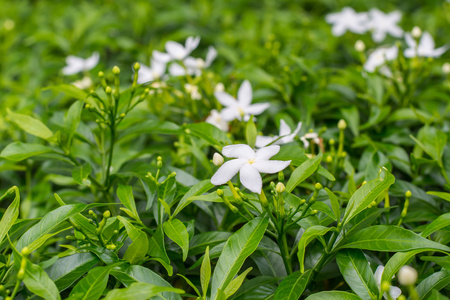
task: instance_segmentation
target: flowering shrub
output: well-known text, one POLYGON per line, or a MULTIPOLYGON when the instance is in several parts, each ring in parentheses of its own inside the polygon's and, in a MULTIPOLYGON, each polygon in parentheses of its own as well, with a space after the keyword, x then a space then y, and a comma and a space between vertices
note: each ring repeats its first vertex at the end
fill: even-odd
POLYGON ((340 6, 331 1, 267 1, 263 3, 215 1, 136 1, 132 3, 120 1, 104 5, 92 2, 32 2, 0 4, 0 111, 0 190, 0 299, 198 299, 209 300, 238 299, 447 299, 450 277, 450 182, 449 115, 450 67, 447 41, 449 2, 383 4, 372 0, 340 6))

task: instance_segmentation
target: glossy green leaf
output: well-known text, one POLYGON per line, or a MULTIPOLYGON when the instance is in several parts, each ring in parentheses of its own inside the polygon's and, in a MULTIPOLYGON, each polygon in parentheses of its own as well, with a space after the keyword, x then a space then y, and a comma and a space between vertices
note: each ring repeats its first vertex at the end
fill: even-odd
POLYGON ((299 271, 294 272, 282 280, 276 291, 273 299, 298 300, 303 293, 309 281, 309 278, 311 274, 311 270, 307 270, 306 272, 302 273, 299 271))
POLYGON ((126 137, 129 138, 137 135, 148 134, 177 134, 180 130, 180 126, 174 123, 166 121, 152 120, 145 120, 126 129, 121 132, 116 140, 120 140, 126 137))
POLYGON ((71 84, 59 84, 61 85, 56 85, 48 87, 48 89, 58 92, 61 92, 65 94, 70 97, 80 100, 82 100, 86 98, 88 94, 84 91, 83 90, 78 88, 71 84))
POLYGON ((324 235, 329 231, 331 230, 331 227, 327 227, 319 225, 315 225, 306 229, 306 230, 303 234, 298 243, 298 252, 297 254, 300 265, 300 272, 303 273, 304 271, 304 261, 305 253, 307 245, 311 242, 316 238, 324 235))
POLYGON ((321 292, 313 294, 306 298, 306 300, 360 300, 362 299, 358 296, 354 294, 346 292, 340 291, 324 291, 326 292, 321 292))
POLYGON ((428 299, 432 292, 434 290, 438 291, 445 287, 447 287, 450 283, 450 271, 444 269, 440 271, 432 274, 420 282, 420 283, 416 288, 420 300, 424 299, 428 299))
POLYGON ((6 192, 0 199, 2 199, 9 195, 13 193, 15 194, 15 197, 13 201, 8 207, 5 212, 4 212, 0 222, 0 243, 4 241, 3 240, 15 222, 19 214, 20 202, 20 193, 18 188, 14 186, 7 191, 6 192))
POLYGON ((340 220, 340 215, 341 217, 340 210, 340 204, 337 198, 332 191, 331 191, 327 188, 325 188, 325 190, 329 197, 331 205, 332 210, 337 220, 340 220))
POLYGON ((23 114, 15 113, 9 110, 8 114, 11 118, 11 120, 15 122, 19 127, 28 133, 46 140, 49 140, 53 135, 50 129, 43 123, 39 120, 27 115, 23 114))
POLYGON ((322 157, 322 153, 319 153, 318 155, 311 159, 309 159, 301 164, 299 167, 297 167, 291 175, 287 183, 286 187, 286 191, 288 192, 292 192, 297 185, 299 184, 314 173, 317 169, 321 161, 322 157))
POLYGON ((368 207, 370 203, 376 199, 377 197, 394 183, 395 179, 393 175, 387 172, 384 179, 377 178, 370 181, 363 185, 353 194, 348 203, 343 219, 343 224, 344 226, 354 217, 359 213, 368 207))
POLYGON ((450 193, 442 192, 432 191, 428 191, 427 194, 435 196, 440 197, 440 198, 450 202, 450 193))
POLYGON ((427 251, 432 249, 415 249, 417 250, 413 250, 405 252, 398 252, 396 253, 389 259, 384 268, 382 276, 382 282, 385 281, 391 282, 391 281, 393 277, 399 270, 403 265, 407 264, 409 260, 417 254, 423 252, 427 251))
POLYGON ((4 148, 0 154, 1 157, 9 160, 18 162, 31 157, 52 152, 55 152, 52 148, 38 144, 32 144, 19 142, 15 142, 8 145, 4 148))
POLYGON ((82 101, 75 101, 70 107, 65 116, 64 121, 64 125, 67 135, 66 140, 67 146, 70 146, 71 144, 72 139, 79 125, 81 119, 81 115, 83 108, 84 102, 82 101))
POLYGON ((408 251, 418 249, 432 249, 450 252, 450 248, 439 243, 428 240, 420 236, 409 230, 395 226, 381 225, 376 225, 363 229, 351 236, 345 244, 339 248, 353 248, 378 251, 394 252, 401 251, 408 251))
POLYGON ((193 201, 189 199, 193 196, 196 196, 201 195, 205 193, 215 186, 211 183, 209 179, 208 179, 198 183, 192 187, 190 189, 181 199, 171 217, 172 218, 173 218, 184 208, 192 202, 193 201))
POLYGON ((128 300, 133 299, 146 300, 158 295, 163 292, 184 293, 184 290, 178 289, 171 287, 166 287, 156 286, 152 284, 142 282, 138 282, 130 285, 129 287, 121 289, 115 289, 110 291, 103 300, 128 300))
POLYGON ((187 257, 189 249, 189 235, 187 231, 186 227, 180 220, 176 219, 171 219, 173 220, 166 221, 163 225, 164 230, 165 234, 181 248, 183 253, 183 261, 185 261, 187 257))
POLYGON ((446 256, 423 256, 419 258, 423 261, 429 261, 433 262, 450 271, 450 256, 448 255, 446 256))
POLYGON ((132 212, 133 216, 136 220, 139 220, 139 216, 137 211, 132 189, 132 187, 131 186, 119 185, 117 189, 117 195, 122 204, 130 211, 132 212))
POLYGON ((233 279, 224 290, 225 297, 228 298, 235 294, 236 292, 241 286, 247 274, 254 268, 250 267, 241 274, 233 279))
POLYGON ((427 237, 431 234, 441 229, 450 225, 450 213, 446 213, 441 215, 427 226, 423 232, 422 231, 421 236, 426 237, 427 237))
POLYGON ((136 264, 140 262, 144 259, 146 255, 148 250, 149 242, 148 238, 145 232, 141 231, 140 230, 139 234, 133 241, 127 249, 123 257, 123 258, 131 264, 136 264))
POLYGON ((100 298, 102 294, 107 285, 108 280, 111 269, 117 265, 115 264, 106 266, 93 268, 83 279, 82 279, 75 285, 71 292, 69 296, 71 300, 96 300, 100 298))
POLYGON ((212 278, 211 299, 217 299, 217 290, 219 289, 224 290, 239 271, 247 257, 251 255, 256 249, 263 236, 269 220, 267 217, 257 217, 246 224, 230 237, 225 245, 221 255, 220 256, 214 271, 212 278))
POLYGON ((367 260, 362 251, 357 249, 347 249, 339 252, 336 257, 336 261, 339 267, 341 273, 347 283, 358 296, 365 300, 377 299, 379 295, 378 287, 374 276, 367 260))
POLYGON ((163 228, 160 224, 149 241, 148 249, 147 254, 161 262, 166 269, 170 277, 172 275, 173 271, 172 267, 170 266, 170 262, 169 258, 165 249, 164 237, 163 228))
POLYGON ((208 289, 211 276, 211 267, 209 253, 209 246, 207 246, 205 253, 204 258, 201 265, 200 274, 200 280, 203 293, 203 297, 206 298, 206 296, 208 289))
POLYGON ((57 300, 61 299, 59 292, 55 284, 41 267, 30 262, 28 262, 26 266, 25 275, 23 280, 26 286, 30 291, 39 296, 45 299, 52 300, 57 300))
POLYGON ((185 126, 185 132, 191 135, 195 136, 204 140, 214 147, 218 150, 221 151, 224 146, 232 144, 232 141, 228 138, 227 134, 215 126, 211 124, 202 122, 204 123, 195 123, 189 124, 185 126))

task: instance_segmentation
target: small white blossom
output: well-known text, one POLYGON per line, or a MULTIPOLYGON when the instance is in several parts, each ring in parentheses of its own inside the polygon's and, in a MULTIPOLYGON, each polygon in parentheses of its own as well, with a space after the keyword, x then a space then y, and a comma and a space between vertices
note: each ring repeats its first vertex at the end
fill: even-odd
POLYGON ((262 179, 260 173, 266 173, 271 174, 276 173, 284 169, 289 165, 291 161, 286 161, 268 160, 280 151, 280 146, 274 145, 259 149, 255 152, 252 148, 244 144, 238 144, 236 145, 225 146, 222 151, 223 155, 229 158, 237 158, 226 162, 218 169, 211 179, 211 183, 215 185, 220 185, 224 184, 230 180, 239 172, 242 185, 251 191, 260 194, 262 189, 262 179))
POLYGON ((137 83, 140 84, 147 82, 148 82, 161 79, 164 75, 166 67, 166 64, 153 59, 151 62, 151 67, 148 67, 144 65, 141 65, 139 70, 138 73, 138 78, 137 83))
POLYGON ((398 55, 398 47, 394 45, 394 46, 387 48, 379 48, 373 51, 369 56, 366 62, 363 66, 365 70, 369 72, 373 72, 379 67, 384 65, 386 61, 390 61, 396 59, 398 55))
POLYGON ((422 34, 422 30, 418 26, 414 26, 411 32, 412 37, 416 39, 420 38, 422 34))
POLYGON ((171 41, 166 42, 165 47, 167 54, 156 50, 153 51, 153 57, 154 59, 164 63, 167 63, 171 61, 176 60, 182 61, 194 50, 198 47, 200 41, 200 37, 187 37, 186 41, 184 46, 177 42, 171 41))
POLYGON ((237 100, 227 93, 225 92, 215 92, 214 94, 220 103, 226 107, 221 111, 222 118, 226 121, 231 121, 236 119, 241 120, 247 121, 250 119, 250 115, 259 115, 271 105, 269 103, 265 103, 251 104, 252 100, 252 89, 249 81, 245 80, 241 85, 238 91, 237 100))
POLYGON ((417 271, 413 268, 407 265, 401 267, 398 273, 398 279, 400 284, 403 285, 412 285, 416 283, 418 276, 418 275, 417 271))
POLYGON ((375 42, 381 42, 385 39, 387 34, 399 38, 403 36, 403 31, 397 24, 401 19, 402 15, 400 11, 394 11, 389 13, 385 13, 373 7, 369 12, 369 20, 367 26, 372 32, 372 37, 375 42))
POLYGON ((303 143, 305 148, 308 148, 310 144, 308 140, 308 139, 312 139, 316 145, 320 143, 320 140, 317 133, 313 132, 309 132, 311 133, 306 133, 304 136, 300 137, 300 139, 303 143))
MULTIPOLYGON (((384 270, 384 266, 378 266, 375 272, 374 276, 377 284, 380 290, 381 285, 382 275, 384 270)), ((389 296, 393 299, 397 299, 401 294, 401 289, 397 287, 393 286, 390 286, 389 292, 389 296)), ((385 299, 388 299, 388 296, 385 294, 383 295, 385 299)))
POLYGON ((198 86, 189 84, 185 84, 184 87, 186 91, 186 92, 190 94, 191 99, 196 100, 201 100, 202 97, 198 89, 198 86))
POLYGON ((363 41, 359 40, 357 40, 354 46, 356 51, 359 52, 364 52, 365 50, 365 45, 363 41))
POLYGON ((94 52, 91 57, 85 59, 71 55, 66 58, 66 62, 67 66, 66 66, 62 69, 62 73, 65 75, 71 75, 76 74, 80 72, 88 71, 92 69, 98 64, 99 60, 100 57, 98 52, 94 52))
POLYGON ((90 77, 86 76, 79 80, 77 80, 71 84, 80 89, 86 89, 92 86, 93 83, 90 77))
POLYGON ((223 92, 225 89, 224 84, 220 82, 218 83, 217 83, 214 89, 215 92, 223 92))
POLYGON ((217 56, 217 52, 214 47, 209 47, 208 54, 207 52, 206 60, 199 58, 195 58, 190 56, 183 60, 184 67, 177 63, 172 63, 169 68, 169 73, 173 76, 183 76, 187 74, 192 75, 200 76, 202 74, 202 70, 208 68, 212 63, 217 56))
POLYGON ((216 152, 215 154, 214 152, 213 159, 213 164, 216 166, 220 166, 224 163, 224 159, 223 156, 216 152))
POLYGON ((283 119, 281 119, 280 122, 280 129, 279 134, 280 135, 271 137, 269 136, 257 136, 255 145, 257 146, 255 147, 261 148, 268 145, 272 143, 273 145, 278 144, 284 144, 292 142, 299 131, 301 127, 302 123, 300 121, 293 133, 291 129, 283 119))
POLYGON ((217 110, 213 109, 208 117, 207 116, 206 122, 215 126, 225 132, 227 132, 229 127, 229 125, 227 121, 223 120, 221 115, 217 110))
POLYGON ((435 49, 435 43, 432 37, 429 32, 424 32, 420 40, 418 46, 415 39, 408 32, 405 36, 406 44, 410 47, 404 51, 404 55, 409 58, 417 56, 424 57, 438 57, 448 50, 448 46, 444 46, 435 49))
POLYGON ((366 13, 358 13, 354 11, 351 7, 344 7, 341 12, 328 14, 325 18, 327 22, 333 25, 332 30, 332 34, 335 36, 342 36, 346 31, 350 31, 354 33, 361 34, 365 33, 368 29, 366 25, 367 24, 368 14, 366 13))

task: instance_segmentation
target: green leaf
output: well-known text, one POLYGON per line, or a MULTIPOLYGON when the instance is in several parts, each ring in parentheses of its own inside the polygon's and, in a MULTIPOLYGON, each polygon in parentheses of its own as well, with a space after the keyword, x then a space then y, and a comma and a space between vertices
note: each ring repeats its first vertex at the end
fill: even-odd
POLYGON ((183 253, 183 261, 185 261, 187 257, 189 249, 189 235, 185 226, 180 220, 176 219, 171 219, 173 220, 166 221, 163 225, 164 230, 165 234, 181 248, 183 253))
POLYGON ((66 145, 69 147, 71 144, 72 139, 79 125, 81 119, 81 115, 84 103, 82 102, 84 101, 75 101, 70 107, 65 116, 64 120, 64 124, 65 130, 67 134, 66 141, 66 145))
POLYGON ((215 126, 211 124, 203 122, 204 123, 195 123, 189 124, 185 126, 185 132, 190 135, 200 138, 206 141, 206 142, 220 151, 224 146, 232 144, 232 142, 227 135, 227 134, 215 126))
POLYGON ((27 115, 23 114, 13 113, 12 111, 8 111, 8 114, 15 123, 22 129, 28 133, 46 140, 48 140, 54 135, 49 128, 39 120, 27 115))
POLYGON ((418 249, 410 251, 404 252, 398 252, 393 255, 386 264, 383 271, 381 282, 388 281, 386 282, 391 282, 391 281, 393 277, 399 270, 403 265, 407 264, 408 261, 414 256, 419 253, 427 251, 431 251, 431 249, 425 249, 418 249))
POLYGON ((292 192, 297 185, 299 184, 314 173, 318 167, 321 161, 322 157, 322 153, 319 153, 317 156, 304 162, 298 167, 295 169, 287 183, 286 187, 286 191, 288 192, 292 192))
POLYGON ((248 144, 251 148, 255 148, 256 139, 257 135, 257 129, 255 124, 253 121, 253 117, 252 115, 246 125, 245 136, 246 136, 247 146, 248 144))
POLYGON ((128 221, 128 220, 121 216, 117 216, 118 220, 121 221, 124 226, 126 230, 128 235, 132 241, 134 241, 139 237, 141 230, 138 229, 128 221))
POLYGON ((96 300, 100 298, 108 282, 109 274, 112 268, 114 268, 118 264, 113 264, 101 267, 97 267, 89 271, 88 275, 79 281, 72 290, 69 297, 72 300, 96 300))
POLYGON ((337 198, 332 191, 325 187, 326 188, 324 188, 329 197, 331 205, 332 210, 338 221, 340 220, 340 204, 337 198))
POLYGON ((19 142, 15 142, 8 145, 4 148, 0 154, 1 157, 9 160, 18 162, 31 157, 52 152, 55 152, 52 148, 38 144, 32 144, 19 142))
POLYGON ((145 120, 122 131, 118 136, 117 141, 118 141, 125 137, 129 138, 133 136, 145 134, 177 134, 180 130, 180 126, 174 123, 166 121, 152 120, 145 120))
POLYGON ((450 202, 450 193, 442 192, 432 191, 428 191, 427 194, 439 197, 445 200, 450 202))
POLYGON ((203 298, 207 299, 206 298, 206 296, 208 289, 211 276, 211 267, 209 253, 209 246, 207 246, 200 270, 200 280, 203 293, 203 298))
POLYGON ((32 263, 28 261, 26 266, 25 275, 23 280, 27 288, 33 293, 45 299, 53 300, 52 299, 58 300, 61 299, 59 292, 55 284, 49 277, 45 271, 39 266, 32 263))
POLYGON ((408 251, 418 249, 431 249, 450 252, 450 248, 439 243, 428 240, 420 236, 409 230, 395 226, 383 225, 376 225, 361 230, 348 239, 347 243, 341 246, 340 248, 353 248, 377 251, 393 252, 402 251, 408 251))
POLYGON ((230 297, 234 294, 236 293, 236 292, 241 286, 247 274, 254 268, 250 267, 241 274, 232 280, 228 285, 224 291, 224 292, 226 299, 230 297))
POLYGON ((306 230, 301 237, 299 242, 298 243, 298 252, 297 254, 300 265, 300 272, 303 273, 304 271, 304 261, 305 251, 308 244, 316 238, 325 235, 329 230, 330 232, 331 228, 319 225, 315 225, 306 229, 306 230))
POLYGON ((346 292, 340 291, 324 291, 326 292, 321 292, 311 295, 310 296, 305 299, 307 300, 360 300, 362 299, 358 296, 354 294, 346 292))
POLYGON ((450 271, 450 256, 448 255, 446 256, 423 256, 419 258, 423 261, 429 261, 433 262, 450 271))
POLYGON ((155 231, 152 237, 149 242, 148 250, 147 254, 154 258, 162 264, 166 269, 170 277, 173 273, 173 268, 171 267, 169 258, 165 249, 164 238, 163 228, 160 224, 155 231))
POLYGON ((55 283, 59 291, 63 291, 69 287, 77 280, 92 268, 99 260, 96 256, 88 252, 86 253, 78 253, 58 259, 53 265, 49 267, 46 271, 49 276, 55 283))
POLYGON ((130 211, 131 211, 133 215, 132 217, 138 221, 140 220, 139 217, 138 213, 136 209, 136 206, 133 194, 132 187, 130 186, 120 185, 120 183, 117 189, 117 195, 122 204, 130 211))
POLYGON ((84 100, 88 95, 86 92, 78 88, 71 84, 61 84, 59 85, 51 86, 45 89, 49 89, 54 91, 61 92, 65 94, 70 97, 80 100, 84 100))
POLYGON ((359 112, 357 106, 351 106, 351 107, 343 109, 341 109, 341 112, 344 118, 349 126, 350 129, 356 138, 359 134, 359 129, 360 121, 359 112))
POLYGON ((274 295, 274 299, 298 300, 303 293, 307 285, 311 274, 311 270, 307 270, 306 272, 302 273, 299 271, 294 272, 282 280, 276 291, 274 295))
POLYGON ((171 287, 162 287, 147 283, 141 282, 131 284, 128 288, 119 289, 115 289, 110 291, 103 300, 128 300, 133 299, 146 300, 158 295, 160 293, 165 292, 184 293, 184 290, 178 289, 171 287))
POLYGON ((338 265, 341 273, 347 283, 358 296, 365 300, 378 299, 379 293, 377 284, 374 276, 366 258, 361 250, 354 249, 342 250, 337 254, 336 259, 338 265))
POLYGON ((26 246, 30 245, 33 242, 46 234, 50 233, 54 230, 60 225, 68 219, 74 216, 85 209, 87 205, 81 204, 71 204, 62 206, 48 213, 35 225, 24 234, 19 240, 16 247, 19 252, 26 246))
POLYGON ((147 253, 149 245, 149 243, 147 235, 142 231, 140 231, 139 235, 133 241, 127 249, 123 257, 123 259, 127 260, 130 264, 136 264, 142 261, 145 257, 147 253))
POLYGON ((421 236, 426 238, 427 237, 431 234, 441 229, 450 225, 450 213, 446 213, 441 215, 427 226, 423 232, 422 231, 421 236))
POLYGON ((371 202, 377 199, 377 197, 394 183, 395 179, 393 175, 386 172, 386 175, 384 179, 378 178, 374 179, 361 186, 351 197, 345 211, 343 219, 343 224, 344 226, 354 217, 359 213, 368 207, 371 202))
POLYGON ((431 292, 434 290, 438 291, 445 287, 447 287, 450 283, 450 271, 446 270, 442 270, 433 274, 432 274, 420 282, 420 284, 415 288, 419 296, 419 299, 430 299, 431 292))
POLYGON ((1 197, 0 196, 0 200, 9 195, 13 193, 15 193, 15 197, 13 201, 8 207, 5 212, 4 212, 0 222, 0 243, 4 241, 3 240, 15 222, 18 217, 19 213, 20 203, 20 194, 19 189, 15 186, 11 188, 1 197))
POLYGON ((231 281, 238 272, 246 259, 249 256, 255 251, 264 234, 269 221, 268 217, 257 217, 246 224, 230 237, 226 243, 215 268, 212 278, 212 289, 211 299, 217 299, 217 290, 219 289, 223 290, 231 281))
POLYGON ((85 185, 84 179, 85 180, 86 180, 90 174, 92 170, 92 167, 87 163, 84 164, 80 166, 75 166, 72 170, 72 176, 75 181, 76 182, 81 185, 85 185))
POLYGON ((420 148, 436 161, 437 161, 440 166, 442 166, 442 158, 447 141, 447 135, 443 132, 434 127, 433 127, 427 125, 419 130, 417 138, 410 136, 417 144, 420 148))

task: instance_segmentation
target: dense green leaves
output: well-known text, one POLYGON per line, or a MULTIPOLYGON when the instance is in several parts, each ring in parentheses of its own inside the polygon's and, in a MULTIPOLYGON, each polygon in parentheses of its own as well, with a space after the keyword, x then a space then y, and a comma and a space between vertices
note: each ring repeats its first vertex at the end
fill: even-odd
POLYGON ((303 274, 304 270, 304 259, 306 247, 308 244, 316 238, 325 235, 329 230, 330 232, 331 228, 319 225, 315 225, 308 228, 306 230, 303 234, 298 244, 298 252, 297 254, 300 265, 300 270, 303 274))
POLYGON ((21 161, 28 158, 39 155, 49 153, 54 151, 52 148, 38 144, 32 144, 19 142, 15 142, 10 144, 4 148, 0 154, 0 156, 6 159, 14 161, 21 161))
POLYGON ((319 153, 317 156, 304 162, 298 167, 295 169, 288 181, 286 187, 286 191, 291 192, 295 189, 294 188, 316 171, 322 159, 322 153, 319 153))
POLYGON ((1 243, 13 225, 17 218, 19 214, 20 200, 20 193, 17 187, 13 187, 7 191, 1 198, 0 196, 0 200, 10 194, 15 193, 15 197, 13 201, 8 207, 4 213, 1 219, 0 224, 0 243, 1 243))
POLYGON ((297 271, 291 274, 284 279, 283 280, 278 287, 274 295, 274 299, 298 300, 302 294, 306 287, 309 281, 309 278, 311 274, 311 270, 309 270, 303 273, 297 271))
POLYGON ((179 245, 182 250, 183 254, 183 261, 185 261, 187 257, 189 249, 189 235, 187 231, 186 227, 181 221, 177 219, 172 219, 174 220, 166 221, 163 225, 164 231, 166 235, 178 245, 179 245))
POLYGON ((70 299, 85 300, 96 300, 100 298, 103 293, 103 291, 106 287, 108 280, 109 274, 112 268, 116 266, 115 263, 107 266, 101 267, 97 267, 91 270, 88 275, 78 282, 72 290, 70 294, 70 299))
POLYGON ((148 283, 140 282, 131 284, 129 287, 122 289, 115 289, 109 292, 104 299, 107 300, 118 300, 139 299, 146 300, 151 298, 163 292, 169 292, 182 293, 185 291, 170 287, 164 287, 156 286, 148 283))

